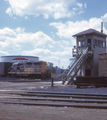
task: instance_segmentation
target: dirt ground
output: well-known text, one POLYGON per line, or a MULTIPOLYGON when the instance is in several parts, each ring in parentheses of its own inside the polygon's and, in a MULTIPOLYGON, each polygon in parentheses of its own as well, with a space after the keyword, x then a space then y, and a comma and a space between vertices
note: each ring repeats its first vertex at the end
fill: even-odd
MULTIPOLYGON (((0 120, 107 120, 107 110, 105 109, 88 109, 82 108, 64 107, 53 107, 35 106, 22 105, 14 104, 4 104, 0 103, 0 120)), ((87 89, 88 88, 82 89, 76 89, 75 87, 65 86, 64 86, 59 83, 55 83, 53 88, 51 87, 51 83, 49 82, 34 82, 28 83, 30 82, 22 83, 18 83, 4 82, 0 82, 0 96, 2 96, 2 93, 7 90, 22 90, 20 91, 29 90, 35 90, 56 91, 63 91, 69 88, 69 90, 78 92, 79 91, 86 91, 84 92, 90 91, 94 91, 94 93, 96 93, 100 91, 105 91, 106 94, 107 92, 107 88, 100 88, 102 89, 97 88, 93 88, 87 89)))
POLYGON ((34 106, 18 105, 12 105, 4 104, 0 104, 0 120, 107 120, 107 110, 91 109, 72 108, 61 107, 55 108, 57 107, 48 107, 34 106))

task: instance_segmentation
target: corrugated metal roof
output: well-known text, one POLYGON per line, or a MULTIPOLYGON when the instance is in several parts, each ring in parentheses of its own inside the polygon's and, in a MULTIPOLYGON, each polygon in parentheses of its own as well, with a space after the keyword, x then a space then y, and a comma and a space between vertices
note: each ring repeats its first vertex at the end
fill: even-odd
POLYGON ((29 56, 17 55, 9 55, 5 56, 0 56, 2 58, 6 58, 6 57, 8 58, 11 57, 9 58, 14 57, 21 57, 34 58, 38 58, 40 57, 33 56, 29 56))
POLYGON ((75 37, 83 35, 95 33, 103 36, 107 37, 107 34, 102 33, 96 30, 90 28, 90 29, 83 31, 72 36, 75 37))

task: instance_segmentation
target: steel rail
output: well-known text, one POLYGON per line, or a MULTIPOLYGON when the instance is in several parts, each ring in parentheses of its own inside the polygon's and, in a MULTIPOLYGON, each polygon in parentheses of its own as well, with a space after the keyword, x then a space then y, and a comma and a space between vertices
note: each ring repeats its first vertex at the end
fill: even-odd
POLYGON ((107 109, 107 106, 95 105, 84 105, 80 104, 82 105, 76 104, 62 104, 48 103, 39 103, 25 102, 16 102, 4 101, 0 101, 0 103, 7 104, 15 104, 22 105, 20 104, 26 105, 30 105, 41 106, 45 106, 58 107, 70 107, 83 108, 90 108, 93 109, 91 108, 98 109, 107 109))
POLYGON ((80 99, 67 99, 53 98, 42 98, 28 97, 0 97, 1 98, 14 99, 20 99, 29 100, 33 100, 46 101, 53 101, 66 102, 72 102, 85 103, 107 103, 107 100, 94 100, 80 99))
POLYGON ((0 82, 43 82, 40 80, 0 80, 0 82))
POLYGON ((89 93, 78 93, 64 92, 57 92, 43 91, 27 91, 27 93, 33 93, 46 94, 55 94, 68 95, 78 95, 91 96, 106 96, 107 98, 107 94, 99 94, 91 93, 93 94, 89 93))
POLYGON ((68 98, 73 98, 86 99, 100 99, 107 100, 107 97, 103 96, 86 96, 72 95, 65 95, 51 94, 39 94, 31 93, 33 94, 25 93, 5 93, 8 94, 12 94, 24 96, 32 96, 45 97, 55 97, 68 98))

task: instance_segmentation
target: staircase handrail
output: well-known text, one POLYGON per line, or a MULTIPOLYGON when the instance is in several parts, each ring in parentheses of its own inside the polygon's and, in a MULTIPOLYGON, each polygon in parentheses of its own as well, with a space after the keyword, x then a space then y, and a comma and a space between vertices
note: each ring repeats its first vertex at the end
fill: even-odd
MULTIPOLYGON (((73 59, 67 68, 66 68, 62 75, 62 76, 66 73, 67 69, 68 71, 72 68, 73 64, 78 60, 76 58, 74 61, 73 59)), ((79 54, 78 53, 76 57, 78 57, 79 54)))
POLYGON ((71 68, 69 67, 73 64, 74 60, 72 60, 70 64, 64 71, 62 75, 63 76, 65 72, 69 69, 71 68))
POLYGON ((74 75, 72 77, 68 82, 67 84, 70 84, 72 79, 74 78, 81 67, 86 59, 88 58, 88 55, 86 55, 84 60, 82 62, 79 67, 76 71, 74 75))
MULTIPOLYGON (((80 56, 79 59, 75 60, 74 63, 68 72, 66 76, 66 78, 67 79, 63 80, 63 85, 67 80, 69 76, 70 78, 70 76, 74 69, 79 63, 80 62, 81 62, 83 58, 86 54, 88 51, 88 47, 87 47, 80 56)), ((62 77, 63 77, 63 76, 62 75, 62 77)))
POLYGON ((88 52, 88 47, 87 47, 82 54, 75 64, 74 64, 72 68, 68 73, 67 76, 71 73, 72 70, 79 62, 84 55, 85 54, 88 52))

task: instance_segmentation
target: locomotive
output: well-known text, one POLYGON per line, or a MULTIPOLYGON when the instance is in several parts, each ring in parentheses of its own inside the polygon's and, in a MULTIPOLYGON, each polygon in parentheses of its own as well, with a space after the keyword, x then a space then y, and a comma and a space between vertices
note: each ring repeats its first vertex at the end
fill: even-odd
POLYGON ((5 69, 2 70, 6 70, 3 75, 0 76, 18 77, 23 77, 38 78, 43 78, 41 79, 46 78, 50 78, 51 76, 51 72, 48 70, 46 62, 42 61, 36 62, 31 61, 33 62, 20 62, 18 63, 19 62, 15 63, 12 64, 8 63, 6 64, 5 62, 4 67, 5 69), (8 64, 8 68, 7 66, 8 64), (10 64, 10 68, 9 66, 10 64))

